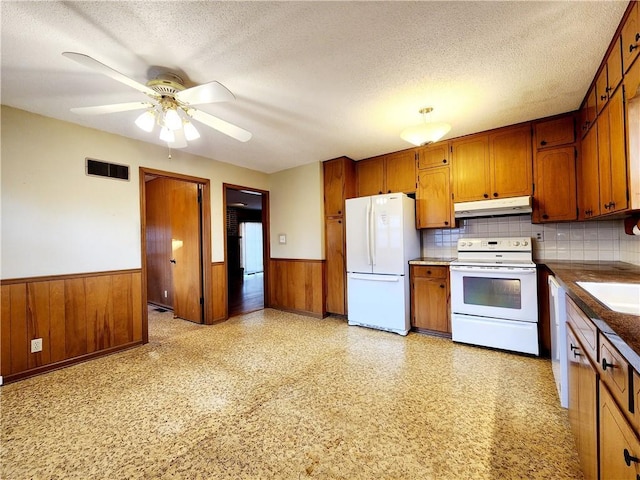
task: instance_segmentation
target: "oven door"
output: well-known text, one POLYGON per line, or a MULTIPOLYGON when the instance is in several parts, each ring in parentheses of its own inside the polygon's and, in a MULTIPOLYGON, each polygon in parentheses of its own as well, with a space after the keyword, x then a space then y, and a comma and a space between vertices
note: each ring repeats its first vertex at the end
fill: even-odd
POLYGON ((535 267, 472 266, 452 265, 450 278, 451 284, 451 312, 457 314, 462 314, 492 318, 534 322, 538 322, 537 303, 537 273, 535 267))

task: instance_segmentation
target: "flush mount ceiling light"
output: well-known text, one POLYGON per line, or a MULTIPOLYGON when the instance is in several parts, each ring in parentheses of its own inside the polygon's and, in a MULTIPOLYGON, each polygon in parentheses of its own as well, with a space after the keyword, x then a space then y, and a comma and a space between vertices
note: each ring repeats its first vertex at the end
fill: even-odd
POLYGON ((423 117, 423 123, 414 127, 410 127, 402 131, 400 136, 404 140, 416 146, 421 146, 436 142, 446 134, 451 128, 450 124, 439 122, 428 122, 426 116, 433 111, 433 107, 427 107, 419 110, 419 112, 423 117))

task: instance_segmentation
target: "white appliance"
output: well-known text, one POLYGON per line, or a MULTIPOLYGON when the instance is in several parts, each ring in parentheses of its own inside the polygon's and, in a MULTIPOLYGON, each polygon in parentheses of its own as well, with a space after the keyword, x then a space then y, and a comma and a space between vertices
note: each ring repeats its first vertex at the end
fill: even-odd
POLYGON ((551 352, 552 368, 560 400, 561 406, 568 409, 568 366, 566 334, 566 292, 553 276, 548 276, 551 332, 551 352))
POLYGON ((419 232, 415 229, 415 201, 404 194, 394 193, 346 200, 347 303, 348 309, 348 324, 379 329, 406 335, 410 329, 409 261, 420 256, 419 232))
POLYGON ((452 329, 452 340, 459 342, 531 354, 539 356, 537 292, 537 276, 536 267, 532 260, 531 238, 504 238, 458 239, 458 258, 450 266, 452 329))
POLYGON ((456 218, 478 217, 487 216, 498 216, 524 214, 532 212, 532 203, 531 196, 523 196, 519 197, 513 197, 454 203, 454 214, 456 218))

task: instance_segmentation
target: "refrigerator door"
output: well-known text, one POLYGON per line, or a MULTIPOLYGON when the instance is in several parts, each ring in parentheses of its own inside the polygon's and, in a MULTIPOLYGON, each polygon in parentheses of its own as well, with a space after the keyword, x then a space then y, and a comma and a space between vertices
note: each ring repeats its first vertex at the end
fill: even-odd
POLYGON ((400 276, 350 273, 347 278, 348 286, 348 324, 362 326, 389 331, 403 335, 407 334, 410 328, 409 307, 409 292, 407 278, 404 276, 400 276))
POLYGON ((345 211, 346 217, 346 240, 347 272, 370 273, 372 272, 370 227, 371 223, 371 197, 361 197, 359 198, 347 199, 345 211))
POLYGON ((404 247, 404 228, 403 194, 387 194, 372 197, 372 222, 371 245, 373 272, 377 274, 404 275, 406 267, 404 247))

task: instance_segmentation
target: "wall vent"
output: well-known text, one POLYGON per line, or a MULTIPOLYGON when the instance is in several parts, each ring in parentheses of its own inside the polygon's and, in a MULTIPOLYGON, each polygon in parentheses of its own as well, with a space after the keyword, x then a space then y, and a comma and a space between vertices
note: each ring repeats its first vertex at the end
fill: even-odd
POLYGON ((125 165, 104 162, 86 157, 86 174, 90 176, 96 176, 105 177, 122 180, 129 180, 129 166, 125 165))

